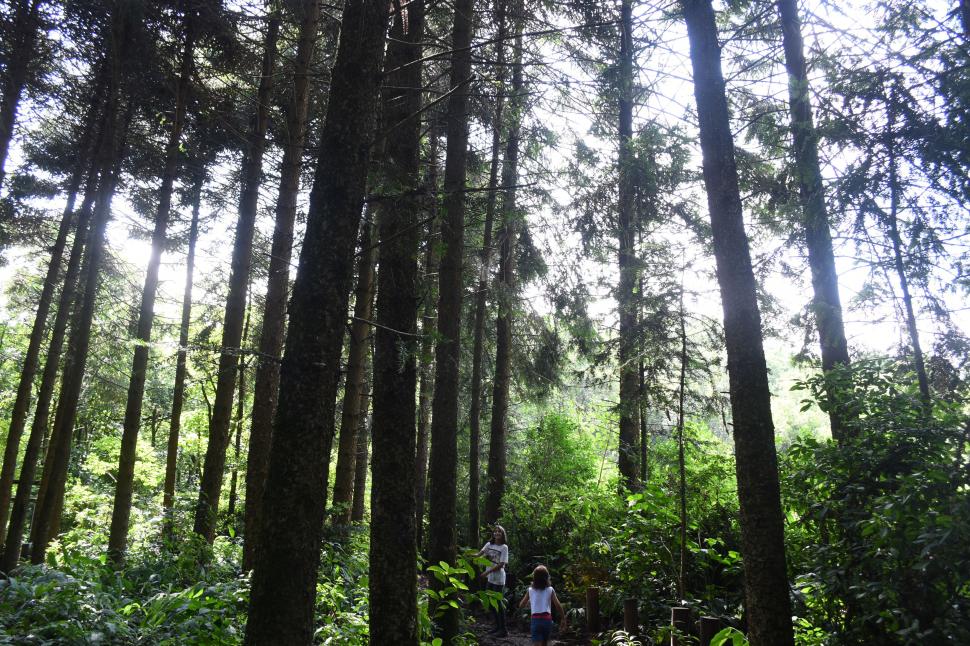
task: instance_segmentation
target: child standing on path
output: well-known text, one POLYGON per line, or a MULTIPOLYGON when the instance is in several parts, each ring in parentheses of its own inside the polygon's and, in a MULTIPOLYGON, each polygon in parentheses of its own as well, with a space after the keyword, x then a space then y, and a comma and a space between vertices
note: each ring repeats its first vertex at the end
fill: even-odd
POLYGON ((533 570, 531 585, 521 600, 519 606, 521 608, 529 604, 531 609, 531 637, 533 644, 541 644, 541 646, 548 646, 553 626, 552 615, 553 605, 561 617, 561 630, 565 630, 567 626, 566 616, 554 589, 550 584, 550 576, 546 566, 540 565, 533 570))
MULTIPOLYGON (((483 555, 493 564, 483 572, 482 576, 487 578, 487 590, 503 594, 506 580, 506 574, 505 569, 508 563, 509 555, 506 533, 503 527, 495 524, 492 534, 492 540, 486 543, 478 553, 478 557, 483 555)), ((492 613, 496 623, 492 633, 500 637, 507 637, 506 620, 506 614, 503 599, 497 610, 493 609, 492 613)))

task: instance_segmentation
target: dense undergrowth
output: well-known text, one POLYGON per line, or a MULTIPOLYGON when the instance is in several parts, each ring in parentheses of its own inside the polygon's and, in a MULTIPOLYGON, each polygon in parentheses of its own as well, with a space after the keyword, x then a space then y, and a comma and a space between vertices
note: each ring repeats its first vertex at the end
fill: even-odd
MULTIPOLYGON (((802 436, 780 450, 789 564, 798 645, 970 643, 970 485, 966 454, 970 432, 963 400, 941 401, 927 409, 893 363, 869 362, 830 378, 840 381, 833 390, 817 379, 798 385, 826 410, 835 407, 854 416, 854 439, 840 446, 814 436, 802 436)), ((640 644, 659 643, 668 637, 669 606, 684 603, 703 614, 719 616, 736 629, 744 630, 743 577, 731 447, 697 420, 686 429, 687 539, 683 595, 679 594, 679 480, 674 437, 656 436, 650 444, 648 479, 639 492, 618 497, 615 480, 603 479, 599 446, 574 415, 550 412, 525 431, 510 463, 510 484, 502 520, 512 543, 508 598, 520 596, 536 563, 547 564, 573 623, 583 625, 583 599, 588 585, 600 587, 602 613, 615 630, 619 626, 624 598, 640 600, 640 644)), ((158 518, 141 517, 140 537, 122 570, 104 560, 104 536, 97 530, 98 478, 89 478, 80 490, 88 499, 71 501, 65 530, 45 566, 24 566, 0 586, 0 644, 239 644, 245 627, 249 580, 239 567, 240 540, 229 531, 208 548, 176 522, 176 536, 165 542, 158 518)), ((317 589, 317 644, 367 644, 367 530, 361 525, 348 536, 329 536, 324 547, 317 589)), ((419 602, 422 635, 430 643, 433 618, 428 616, 427 592, 423 585, 419 602)), ((447 572, 459 589, 470 582, 470 573, 459 568, 447 572)), ((469 608, 483 600, 456 591, 452 598, 469 608)))

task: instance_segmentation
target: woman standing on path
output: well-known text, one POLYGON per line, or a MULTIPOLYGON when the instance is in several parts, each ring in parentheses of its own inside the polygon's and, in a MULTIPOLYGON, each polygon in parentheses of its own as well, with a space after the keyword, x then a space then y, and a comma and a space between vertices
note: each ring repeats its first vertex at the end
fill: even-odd
POLYGON ((502 526, 495 525, 492 534, 492 539, 483 546, 477 555, 486 557, 493 564, 483 572, 481 576, 487 579, 487 590, 498 592, 503 598, 498 608, 492 610, 496 625, 492 633, 504 638, 507 634, 506 623, 506 614, 504 605, 504 590, 506 579, 505 569, 508 563, 509 557, 506 532, 502 526))

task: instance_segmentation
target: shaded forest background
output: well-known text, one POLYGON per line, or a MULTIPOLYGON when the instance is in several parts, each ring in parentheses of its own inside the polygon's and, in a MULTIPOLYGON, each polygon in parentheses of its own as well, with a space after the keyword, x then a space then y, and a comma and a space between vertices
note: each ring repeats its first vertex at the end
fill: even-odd
POLYGON ((968 154, 970 144, 970 3, 908 2, 456 0, 452 3, 291 0, 8 0, 0 6, 0 441, 5 450, 0 478, 0 644, 476 644, 485 612, 499 597, 479 589, 475 553, 498 522, 510 536, 509 598, 520 599, 533 567, 545 563, 572 621, 567 643, 670 643, 669 607, 684 604, 731 627, 722 635, 757 645, 967 643, 970 639, 970 409, 968 154), (600 589, 604 625, 589 631, 583 602, 590 586, 600 589), (639 601, 636 634, 618 631, 629 598, 639 601))

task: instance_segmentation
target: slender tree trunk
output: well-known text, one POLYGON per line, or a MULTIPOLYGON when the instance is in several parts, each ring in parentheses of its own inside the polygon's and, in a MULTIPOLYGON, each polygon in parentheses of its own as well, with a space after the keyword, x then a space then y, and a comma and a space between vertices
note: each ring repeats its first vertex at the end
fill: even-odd
POLYGON ((360 522, 364 519, 366 492, 366 484, 368 469, 368 444, 370 433, 370 425, 368 421, 368 410, 370 399, 370 391, 369 382, 365 381, 361 394, 360 413, 359 420, 360 426, 357 433, 357 453, 355 461, 355 467, 354 490, 351 519, 354 524, 360 522))
MULTIPOLYGON (((25 451, 18 484, 10 517, 0 571, 9 572, 15 567, 19 559, 32 487, 36 476, 38 459, 46 452, 49 416, 64 342, 71 313, 77 294, 81 261, 89 235, 88 231, 97 190, 99 170, 97 163, 90 163, 88 170, 84 197, 77 215, 77 223, 53 326, 30 433, 25 451)), ((99 128, 99 136, 94 148, 98 151, 103 144, 105 124, 103 118, 99 128)), ((42 499, 39 492, 37 500, 42 499)))
MULTIPOLYGON (((96 126, 101 106, 103 79, 99 79, 94 85, 91 104, 79 137, 77 149, 81 151, 67 187, 67 203, 63 212, 56 239, 51 249, 51 257, 45 277, 21 370, 20 378, 8 429, 6 446, 0 471, 0 545, 4 540, 8 518, 13 480, 21 441, 26 422, 34 379, 39 364, 40 348, 45 339, 47 323, 58 282, 68 237, 73 226, 75 230, 75 240, 84 240, 80 217, 75 214, 75 202, 87 169, 93 165, 89 163, 93 143, 97 149, 97 142, 92 141, 94 131, 103 131, 103 127, 96 126)), ((66 282, 63 291, 70 291, 66 282)), ((89 202, 87 213, 91 213, 89 202)))
POLYGON ((496 355, 491 414, 489 456, 487 468, 487 495, 485 507, 485 521, 489 524, 496 524, 502 515, 502 501, 504 496, 507 459, 507 424, 511 371, 512 328, 514 312, 514 251, 519 217, 515 204, 520 134, 524 108, 522 56, 523 2, 515 2, 515 51, 513 65, 508 133, 502 171, 502 228, 499 234, 500 258, 496 289, 498 308, 496 324, 496 355))
POLYGON ((492 232, 498 193, 498 184, 505 99, 507 16, 506 0, 497 0, 495 4, 496 18, 498 22, 496 41, 496 66, 497 83, 493 124, 490 170, 483 235, 483 243, 480 256, 481 267, 476 295, 473 341, 469 427, 469 518, 468 535, 472 541, 476 540, 480 532, 480 430, 482 399, 482 374, 484 334, 492 249, 492 232))
MULTIPOLYGON (((778 0, 777 4, 781 19, 786 68, 789 76, 789 101, 793 139, 794 169, 798 179, 806 245, 808 253, 814 295, 812 305, 819 334, 823 372, 827 372, 840 365, 849 366, 849 358, 843 321, 837 274, 818 156, 817 135, 814 127, 800 24, 796 0, 778 0)), ((843 443, 850 432, 838 411, 834 410, 829 414, 833 438, 843 443)))
POLYGON ((418 262, 421 228, 417 225, 421 204, 420 150, 421 138, 422 74, 421 56, 424 21, 424 0, 411 0, 393 19, 385 65, 387 73, 383 95, 383 133, 393 128, 394 134, 385 141, 383 162, 380 169, 381 190, 396 196, 377 203, 380 246, 373 370, 372 460, 369 635, 370 644, 419 645, 418 631, 415 508, 415 453, 417 364, 418 262))
MULTIPOLYGON (((444 181, 444 214, 441 225, 444 249, 440 266, 437 341, 435 357, 436 367, 432 408, 429 496, 429 562, 454 564, 457 556, 456 533, 457 510, 456 505, 459 378, 465 198, 466 162, 467 158, 469 85, 471 80, 471 43, 473 32, 474 0, 455 0, 454 7, 450 92, 446 118, 447 148, 444 181)), ((459 610, 445 607, 439 625, 444 646, 450 646, 458 632, 459 610)), ((441 590, 444 585, 432 576, 431 583, 434 589, 441 590)))
POLYGON ((199 232, 199 220, 202 192, 207 174, 205 168, 201 168, 195 178, 192 190, 192 212, 189 233, 186 263, 186 276, 183 296, 177 356, 172 408, 167 446, 163 501, 163 508, 166 514, 166 531, 173 529, 171 513, 174 504, 177 472, 177 462, 182 411, 185 397, 185 382, 187 374, 187 350, 191 317, 195 259, 195 250, 199 232))
POLYGON ((236 403, 235 435, 234 456, 230 479, 230 488, 227 509, 230 520, 235 515, 237 499, 238 468, 241 451, 241 443, 244 420, 246 389, 245 363, 240 356, 238 372, 238 391, 236 403))
POLYGON ((742 215, 742 209, 714 13, 710 0, 682 0, 689 37, 703 159, 703 172, 711 218, 714 249, 724 317, 724 327, 734 428, 736 463, 749 635, 751 646, 786 646, 794 643, 785 555, 783 521, 767 372, 753 270, 742 215))
POLYGON ((686 471, 685 452, 685 401, 687 362, 688 361, 687 346, 686 323, 685 318, 683 284, 681 286, 679 316, 681 349, 680 356, 680 369, 678 399, 678 453, 680 532, 678 584, 678 597, 683 600, 687 598, 685 578, 687 547, 686 471))
POLYGON ((314 605, 329 458, 334 432, 334 410, 339 377, 340 357, 353 271, 353 258, 362 209, 384 51, 387 4, 350 0, 344 6, 340 40, 331 76, 330 97, 323 128, 316 173, 307 216, 307 228, 290 306, 290 322, 280 376, 280 394, 274 425, 270 466, 262 503, 275 514, 264 517, 260 533, 260 552, 254 572, 246 644, 310 644, 313 636, 314 605))
POLYGON ((0 187, 2 187, 5 177, 4 167, 12 138, 21 96, 26 83, 41 25, 39 12, 44 0, 15 0, 14 21, 11 40, 8 44, 10 52, 2 85, 2 96, 0 96, 0 187))
POLYGON ((243 556, 243 570, 251 570, 255 565, 262 512, 262 497, 267 473, 272 434, 272 425, 277 403, 279 379, 279 361, 283 348, 287 297, 289 289, 289 270, 292 253, 293 234, 307 125, 310 83, 309 72, 319 26, 320 0, 299 4, 303 8, 293 72, 293 88, 288 107, 286 137, 282 143, 283 153, 280 183, 277 201, 258 358, 255 377, 246 478, 246 496, 243 556))
MULTIPOLYGON (((648 436, 646 408, 647 404, 646 395, 644 351, 644 345, 641 334, 641 340, 638 346, 639 357, 638 364, 638 412, 640 436, 639 441, 639 477, 641 483, 646 484, 649 478, 648 461, 648 436)), ((638 316, 643 318, 644 294, 644 284, 642 271, 638 277, 638 316)), ((642 246, 642 225, 639 231, 642 246)))
POLYGON ((260 79, 256 99, 256 109, 242 164, 241 191, 224 320, 215 398, 193 531, 203 536, 210 545, 215 537, 216 516, 218 509, 226 460, 232 411, 233 396, 236 384, 237 354, 241 343, 253 254, 252 250, 259 193, 262 176, 262 160, 265 149, 271 99, 276 71, 277 45, 281 22, 278 10, 274 9, 270 17, 265 43, 260 79))
POLYGON ((434 375, 433 354, 437 287, 438 255, 436 247, 437 225, 437 191, 438 187, 437 168, 438 134, 433 131, 431 135, 428 182, 431 219, 429 223, 425 254, 423 314, 421 324, 421 341, 419 398, 417 427, 415 481, 415 511, 416 541, 419 552, 423 552, 425 544, 423 528, 426 496, 432 390, 434 375))
POLYGON ((632 139, 633 125, 633 69, 632 0, 623 0, 621 6, 621 38, 619 86, 618 230, 618 246, 619 282, 617 293, 619 328, 619 426, 618 467, 622 489, 631 490, 637 487, 637 439, 639 431, 638 379, 637 374, 637 319, 638 299, 636 292, 638 270, 635 249, 635 234, 637 227, 634 220, 635 164, 632 139))
MULTIPOLYGON (((230 523, 234 528, 236 524, 233 519, 236 509, 237 498, 238 468, 241 451, 242 433, 244 421, 246 390, 246 364, 244 354, 240 353, 238 358, 236 407, 235 422, 234 427, 235 431, 234 454, 230 477, 230 487, 227 508, 230 523)), ((247 299, 245 320, 241 342, 241 349, 248 345, 251 313, 251 298, 247 299)), ((251 295, 251 283, 247 289, 247 293, 251 295)))
POLYGON ((959 13, 964 35, 967 39, 970 39, 970 0, 959 0, 959 13))
POLYGON ((184 45, 175 95, 174 116, 165 154, 165 162, 159 194, 152 241, 152 249, 148 264, 139 313, 135 346, 124 417, 118 473, 108 545, 108 556, 116 565, 123 563, 125 557, 133 492, 134 470, 137 454, 137 440, 141 422, 141 412, 145 387, 161 257, 167 242, 167 229, 175 180, 178 172, 181 153, 181 136, 184 125, 193 64, 195 31, 195 18, 188 9, 183 18, 184 45))
POLYGON ((354 463, 356 456, 356 433, 359 428, 360 405, 371 332, 375 286, 375 268, 378 252, 376 241, 377 225, 373 220, 363 222, 361 234, 361 253, 358 259, 357 272, 358 278, 355 293, 354 315, 351 323, 347 366, 338 445, 338 452, 333 491, 332 515, 334 524, 344 527, 350 523, 353 494, 354 463))
POLYGON ((902 192, 898 175, 898 165, 894 129, 895 114, 892 106, 895 102, 895 97, 890 97, 889 120, 886 137, 886 144, 889 161, 889 169, 890 209, 885 220, 888 235, 893 247, 893 262, 902 293, 907 329, 913 349, 913 363, 923 404, 929 409, 931 398, 924 358, 919 337, 917 323, 902 251, 902 243, 898 226, 898 216, 900 200, 902 192))
POLYGON ((112 16, 110 33, 106 39, 109 44, 109 82, 103 120, 105 124, 100 149, 96 158, 99 171, 99 184, 82 272, 83 296, 77 305, 72 322, 67 354, 43 478, 36 505, 31 535, 31 562, 37 564, 44 562, 46 550, 58 520, 68 469, 75 421, 86 364, 105 241, 105 233, 111 212, 111 202, 120 172, 120 161, 124 153, 126 133, 134 106, 129 102, 126 116, 118 123, 119 105, 122 99, 123 67, 136 18, 134 7, 119 5, 112 16))

